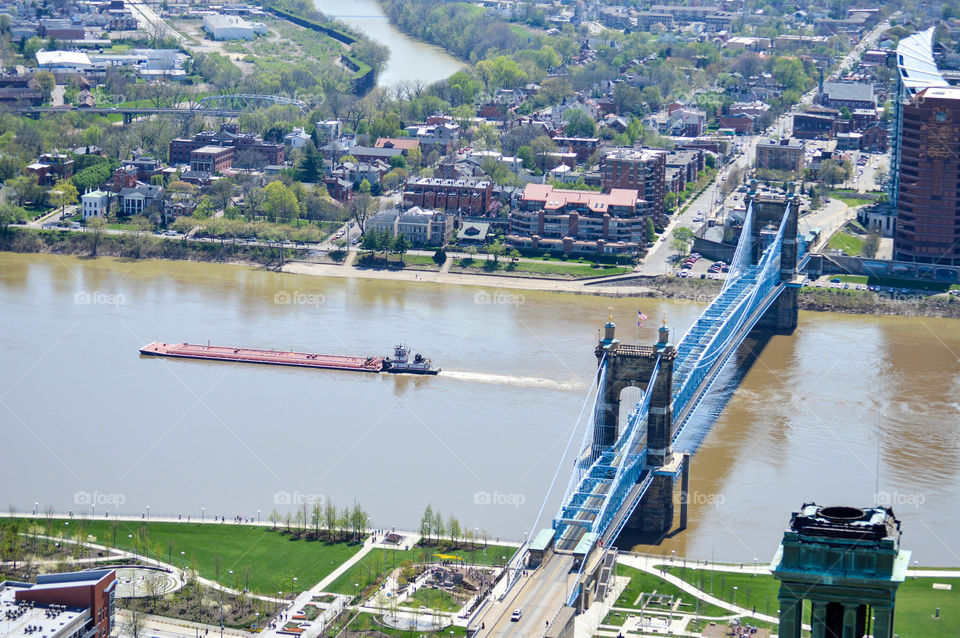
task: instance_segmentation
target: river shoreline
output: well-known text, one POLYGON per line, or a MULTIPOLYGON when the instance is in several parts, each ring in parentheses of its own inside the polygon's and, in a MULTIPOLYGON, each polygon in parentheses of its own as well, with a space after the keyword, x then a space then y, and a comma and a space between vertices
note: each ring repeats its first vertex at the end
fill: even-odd
MULTIPOLYGON (((139 249, 133 236, 101 235, 98 241, 97 256, 122 259, 208 262, 267 269, 307 276, 387 280, 492 288, 496 290, 557 292, 604 297, 656 298, 705 305, 709 304, 720 290, 721 282, 715 280, 681 279, 670 276, 619 275, 608 278, 577 280, 412 270, 396 270, 360 268, 349 264, 319 263, 304 260, 309 251, 285 249, 285 260, 281 262, 277 249, 228 243, 206 243, 159 240, 151 236, 143 236, 139 249)), ((913 295, 830 289, 802 289, 799 298, 799 308, 804 311, 852 314, 960 318, 960 301, 954 297, 913 295)), ((0 236, 0 251, 92 257, 93 233, 22 233, 15 230, 0 236)))

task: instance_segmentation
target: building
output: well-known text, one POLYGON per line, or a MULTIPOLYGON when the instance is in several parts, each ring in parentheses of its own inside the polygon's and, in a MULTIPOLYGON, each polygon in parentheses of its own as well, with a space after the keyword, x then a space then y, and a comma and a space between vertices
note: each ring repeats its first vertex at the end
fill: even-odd
POLYGON ((805 146, 803 142, 795 139, 786 138, 778 140, 761 140, 756 147, 756 159, 755 168, 760 169, 799 172, 804 169, 804 152, 805 146))
POLYGON ((806 112, 796 113, 792 116, 792 136, 799 139, 828 139, 834 135, 836 124, 840 114, 839 110, 825 107, 811 106, 806 112))
POLYGON ((108 211, 109 205, 109 193, 101 190, 96 190, 83 194, 81 198, 82 215, 84 220, 93 217, 105 217, 108 211))
POLYGON ((633 255, 645 246, 649 204, 639 197, 636 190, 614 189, 609 193, 555 189, 552 185, 529 184, 525 187, 518 209, 510 212, 510 231, 506 239, 510 245, 564 252, 584 252, 633 255))
POLYGON ((203 21, 203 27, 213 40, 226 40, 235 39, 252 40, 260 33, 266 33, 266 29, 261 25, 254 23, 249 23, 238 16, 213 14, 204 16, 203 21))
POLYGON ((348 154, 351 155, 361 162, 374 163, 372 162, 381 161, 389 165, 390 161, 395 157, 399 157, 405 154, 403 149, 391 147, 383 147, 353 146, 348 150, 348 154))
POLYGON ((120 203, 120 207, 124 216, 140 215, 159 197, 162 192, 162 187, 147 184, 137 183, 136 187, 122 188, 119 193, 120 203))
POLYGON ((772 573, 779 582, 779 637, 784 638, 800 638, 802 626, 809 619, 813 636, 848 637, 871 635, 875 638, 893 638, 895 600, 898 587, 906 578, 911 552, 900 549, 900 522, 889 507, 860 508, 843 506, 820 507, 813 503, 807 503, 792 514, 790 523, 772 563, 772 573), (809 601, 809 612, 805 607, 805 601, 809 601))
POLYGON ((11 581, 0 582, 0 604, 6 613, 3 621, 4 635, 13 636, 25 636, 33 634, 47 638, 108 638, 115 627, 115 599, 117 580, 114 570, 98 570, 92 571, 39 575, 35 584, 11 581))
POLYGON ((411 150, 420 148, 420 140, 415 138, 378 138, 375 144, 376 148, 399 149, 405 157, 411 150))
POLYGON ((26 167, 28 174, 36 175, 38 185, 45 186, 52 185, 59 181, 73 177, 73 159, 68 155, 61 153, 45 153, 40 156, 38 161, 30 164, 26 167))
POLYGON ((423 208, 462 212, 474 215, 486 214, 492 202, 493 194, 493 183, 487 180, 460 180, 433 178, 419 178, 409 180, 404 187, 403 202, 405 206, 417 206, 423 208))
POLYGON ((639 197, 648 202, 650 211, 657 216, 664 212, 666 151, 645 149, 617 148, 603 157, 600 164, 601 185, 605 191, 610 192, 614 189, 628 189, 636 191, 639 197))
POLYGON ((227 146, 204 146, 194 150, 190 154, 190 171, 213 173, 221 173, 228 170, 232 167, 235 153, 235 148, 227 146))
POLYGON ((898 70, 898 93, 894 100, 895 109, 893 141, 894 145, 891 164, 892 200, 898 213, 894 240, 894 260, 947 265, 960 265, 960 189, 958 185, 960 162, 956 152, 960 141, 960 89, 949 86, 937 68, 933 55, 933 28, 901 40, 897 48, 898 70))
POLYGON ((294 148, 302 148, 309 142, 312 140, 311 136, 305 132, 305 129, 301 127, 295 127, 292 132, 284 136, 284 142, 294 148))
POLYGON ((283 163, 285 158, 284 144, 265 142, 260 136, 249 133, 240 133, 238 124, 222 124, 218 131, 204 131, 196 134, 191 138, 176 138, 169 143, 169 164, 190 164, 192 151, 206 146, 234 147, 233 167, 254 168, 283 163))
POLYGON ((735 134, 746 135, 752 132, 754 124, 754 117, 746 113, 736 113, 738 114, 725 115, 718 117, 718 124, 720 128, 728 128, 733 130, 735 134))
POLYGON ((824 84, 818 96, 818 102, 823 106, 840 109, 845 107, 852 111, 856 109, 876 109, 876 102, 872 84, 868 84, 844 82, 829 82, 824 84))
POLYGON ((578 162, 584 162, 600 147, 600 138, 592 138, 572 137, 558 136, 552 139, 556 145, 563 151, 575 153, 578 162))
POLYGON ((413 207, 406 211, 400 211, 395 209, 382 212, 375 215, 367 222, 367 229, 382 232, 388 232, 394 237, 403 234, 414 247, 425 247, 430 246, 441 247, 447 244, 452 237, 454 229, 454 215, 436 211, 424 210, 418 207, 413 207))

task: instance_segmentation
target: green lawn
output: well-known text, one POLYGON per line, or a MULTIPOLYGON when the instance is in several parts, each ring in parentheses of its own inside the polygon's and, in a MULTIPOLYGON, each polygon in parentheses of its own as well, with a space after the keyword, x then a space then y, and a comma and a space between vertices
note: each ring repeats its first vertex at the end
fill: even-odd
POLYGON ((869 279, 867 276, 845 275, 838 275, 830 278, 831 280, 835 278, 845 283, 867 284, 869 279))
POLYGON ((454 612, 459 610, 464 605, 448 592, 434 588, 422 587, 403 603, 404 606, 415 607, 423 606, 433 609, 446 612, 454 612))
MULTIPOLYGON (((232 585, 229 569, 239 576, 245 566, 251 569, 249 589, 262 593, 290 592, 293 585, 292 577, 297 577, 297 590, 305 590, 320 581, 360 549, 359 544, 312 542, 297 540, 266 527, 250 526, 225 523, 221 525, 188 523, 118 521, 116 547, 130 551, 143 551, 133 545, 141 527, 146 527, 149 556, 178 565, 183 560, 189 568, 195 558, 201 576, 215 580, 215 556, 222 556, 220 580, 227 585, 232 585)), ((113 522, 104 520, 85 521, 88 534, 93 535, 95 543, 113 546, 113 522)), ((54 529, 66 528, 63 520, 54 520, 54 529)), ((75 526, 81 521, 73 520, 70 526, 75 526)))
POLYGON ((872 203, 872 200, 860 197, 842 195, 834 195, 834 197, 845 204, 850 207, 855 207, 865 205, 872 203))
MULTIPOLYGON (((698 609, 693 596, 683 592, 678 588, 659 577, 641 570, 624 565, 617 564, 617 574, 621 576, 627 576, 632 579, 614 605, 618 607, 638 608, 640 593, 651 593, 655 592, 659 594, 678 596, 684 601, 680 608, 681 612, 692 613, 699 611, 699 615, 710 616, 719 616, 730 615, 731 611, 701 602, 698 609)), ((688 577, 693 570, 687 569, 688 577)), ((623 624, 621 619, 619 624, 623 624)))
POLYGON ((701 570, 672 566, 667 568, 668 572, 698 586, 702 590, 722 600, 748 608, 755 607, 758 613, 775 616, 778 608, 777 597, 779 582, 769 575, 756 575, 706 570, 701 570))
MULTIPOLYGON (((375 615, 366 613, 359 613, 348 626, 351 632, 361 633, 368 632, 373 636, 373 632, 384 634, 393 638, 409 638, 412 632, 394 629, 380 623, 375 615)), ((428 634, 435 633, 447 636, 462 637, 466 635, 466 628, 458 626, 452 626, 432 632, 428 630, 418 630, 418 634, 428 634)))
POLYGON ((432 256, 422 255, 413 255, 405 254, 403 257, 404 267, 409 269, 418 270, 439 270, 439 267, 433 259, 432 256))
POLYGON ((864 240, 842 231, 837 231, 828 242, 828 248, 843 250, 845 254, 852 256, 858 256, 864 244, 864 240))
MULTIPOLYGON (((908 578, 898 589, 896 601, 895 632, 901 638, 927 638, 931 636, 960 636, 960 578, 908 578), (952 590, 933 589, 934 583, 952 585, 952 590), (940 618, 934 618, 937 607, 940 611, 940 618)), ((735 594, 736 604, 746 607, 756 605, 757 612, 775 616, 778 608, 777 595, 780 583, 771 575, 754 575, 723 572, 714 572, 713 577, 713 595, 726 601, 734 602, 734 587, 738 588, 735 594)), ((669 567, 668 572, 681 577, 710 593, 710 571, 687 569, 685 576, 681 576, 682 568, 669 567)))
POLYGON ((538 276, 552 278, 563 278, 572 279, 623 274, 630 272, 631 268, 619 266, 595 266, 587 264, 582 264, 546 261, 542 262, 521 261, 515 262, 503 259, 496 261, 492 260, 467 258, 456 260, 452 266, 450 271, 461 272, 476 272, 496 274, 511 274, 538 276))

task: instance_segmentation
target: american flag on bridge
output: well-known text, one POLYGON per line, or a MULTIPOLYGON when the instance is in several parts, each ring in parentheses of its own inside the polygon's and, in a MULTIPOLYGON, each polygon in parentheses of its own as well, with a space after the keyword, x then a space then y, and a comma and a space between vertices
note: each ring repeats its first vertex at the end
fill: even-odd
POLYGON ((647 320, 648 316, 644 314, 641 310, 638 309, 637 324, 638 327, 643 327, 643 321, 647 320))

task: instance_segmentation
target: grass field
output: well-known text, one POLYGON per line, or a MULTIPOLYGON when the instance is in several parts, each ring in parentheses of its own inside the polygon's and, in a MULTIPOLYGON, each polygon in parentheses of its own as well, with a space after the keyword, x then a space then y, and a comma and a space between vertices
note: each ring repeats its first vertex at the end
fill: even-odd
MULTIPOLYGON (((216 579, 215 556, 222 557, 220 580, 224 585, 232 585, 229 569, 239 577, 245 566, 251 570, 249 584, 238 581, 240 586, 248 586, 250 590, 262 593, 291 592, 293 577, 297 577, 297 590, 305 590, 320 581, 360 549, 360 544, 335 543, 297 540, 266 527, 226 524, 219 525, 190 523, 117 521, 116 547, 129 551, 143 552, 133 544, 143 526, 147 531, 148 556, 177 565, 184 563, 189 568, 195 559, 201 577, 216 579)), ((86 521, 86 530, 98 544, 113 546, 113 521, 86 521)), ((65 529, 64 520, 54 520, 54 529, 65 529)), ((70 523, 74 526, 80 522, 75 520, 70 523)))
POLYGON ((858 256, 863 248, 864 240, 842 231, 838 231, 828 240, 828 248, 833 249, 840 249, 846 254, 852 256, 858 256))
MULTIPOLYGON (((411 632, 391 628, 380 623, 375 615, 366 613, 359 613, 349 625, 349 630, 356 633, 370 632, 371 636, 374 632, 381 633, 394 638, 409 638, 411 632)), ((417 634, 441 634, 445 636, 462 637, 466 635, 466 627, 451 626, 434 632, 423 630, 417 630, 417 634)))
POLYGON ((460 272, 500 274, 508 274, 572 279, 615 275, 630 272, 631 268, 616 266, 595 266, 587 264, 573 264, 561 262, 547 261, 542 262, 501 260, 496 262, 492 260, 466 258, 456 260, 451 267, 451 272, 460 272))
POLYGON ((438 271, 439 267, 433 259, 432 256, 424 255, 411 255, 405 254, 403 256, 404 268, 415 270, 423 270, 438 271))
POLYGON ((425 606, 431 609, 448 612, 454 612, 460 609, 463 605, 453 595, 445 591, 433 588, 421 587, 410 597, 403 604, 404 606, 413 607, 425 606))
MULTIPOLYGON (((932 636, 960 636, 960 578, 908 578, 898 589, 896 601, 895 624, 895 634, 902 638, 926 638, 932 636), (953 586, 951 590, 933 589, 934 583, 953 586), (939 619, 935 617, 938 607, 940 611, 939 619)), ((777 595, 779 583, 772 575, 756 575, 716 572, 713 576, 713 596, 732 602, 745 607, 756 605, 757 612, 775 616, 778 608, 777 595)), ((710 571, 687 569, 685 576, 681 576, 682 568, 669 567, 668 572, 681 577, 709 593, 710 571)))
MULTIPOLYGON (((692 613, 699 611, 699 615, 710 616, 730 615, 729 610, 705 603, 701 603, 698 610, 692 595, 683 592, 678 588, 657 576, 629 566, 617 564, 617 574, 621 576, 627 576, 632 579, 614 605, 618 607, 638 608, 641 593, 651 593, 655 592, 659 594, 678 596, 683 600, 680 610, 685 613, 692 613)), ((694 570, 687 570, 688 575, 694 570)))

